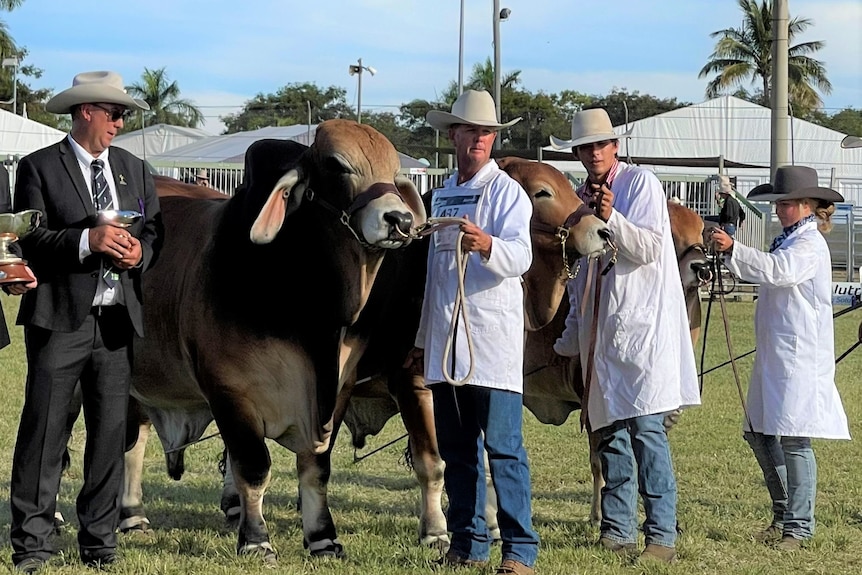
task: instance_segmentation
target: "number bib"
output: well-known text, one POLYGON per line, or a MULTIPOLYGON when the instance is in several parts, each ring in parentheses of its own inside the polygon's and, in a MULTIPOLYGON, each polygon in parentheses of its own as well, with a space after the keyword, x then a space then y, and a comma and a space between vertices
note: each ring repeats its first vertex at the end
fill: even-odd
MULTIPOLYGON (((446 218, 450 217, 461 218, 467 217, 471 221, 475 223, 475 219, 478 202, 481 194, 473 189, 451 188, 441 188, 433 190, 432 194, 431 213, 433 218, 446 218)), ((439 251, 456 249, 456 244, 460 229, 458 225, 449 225, 439 229, 434 233, 435 249, 439 251)))

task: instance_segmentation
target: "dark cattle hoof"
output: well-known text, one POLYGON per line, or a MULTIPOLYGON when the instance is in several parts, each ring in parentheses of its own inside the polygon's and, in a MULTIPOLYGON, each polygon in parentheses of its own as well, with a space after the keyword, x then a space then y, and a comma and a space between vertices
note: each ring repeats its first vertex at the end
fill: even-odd
POLYGON ((224 514, 226 527, 231 530, 238 530, 241 511, 240 499, 238 494, 233 494, 228 496, 222 496, 220 504, 220 508, 224 514))
POLYGON ((265 542, 258 544, 252 544, 248 543, 238 548, 237 554, 242 556, 247 555, 258 555, 262 558, 265 565, 269 566, 273 566, 277 565, 277 555, 272 546, 269 542, 265 542))
POLYGON ((151 532, 150 526, 150 522, 146 516, 143 506, 138 506, 130 508, 122 508, 120 514, 120 522, 118 528, 121 533, 128 534, 136 533, 137 534, 144 533, 146 534, 151 532))
POLYGON ((318 541, 311 545, 309 545, 307 541, 304 541, 304 547, 310 550, 310 555, 314 558, 330 558, 345 559, 347 555, 342 545, 337 538, 335 540, 329 539, 318 541))

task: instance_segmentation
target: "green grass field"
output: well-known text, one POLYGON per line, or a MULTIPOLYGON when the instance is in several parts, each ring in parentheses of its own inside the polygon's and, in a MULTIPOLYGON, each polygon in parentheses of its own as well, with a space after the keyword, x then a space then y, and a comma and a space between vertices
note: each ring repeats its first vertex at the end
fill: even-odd
MULTIPOLYGON (((683 532, 678 542, 679 562, 675 565, 635 566, 593 547, 598 531, 588 521, 591 490, 586 437, 578 432, 577 413, 561 427, 540 425, 530 413, 525 413, 525 435, 532 466, 534 522, 543 542, 536 571, 545 575, 649 573, 782 575, 786 573, 855 574, 862 571, 862 493, 858 472, 862 458, 860 441, 815 441, 818 464, 817 533, 808 549, 785 555, 753 541, 750 536, 770 521, 768 496, 753 456, 741 436, 742 409, 730 365, 705 376, 703 406, 688 411, 670 435, 679 485, 679 519, 683 532)), ((271 442, 274 478, 265 503, 266 517, 279 558, 278 568, 266 568, 257 558, 235 556, 235 533, 225 528, 218 505, 221 484, 216 465, 222 447, 215 439, 188 449, 185 477, 178 483, 167 478, 162 449, 156 440, 148 446, 144 483, 148 511, 155 531, 150 537, 120 537, 121 562, 110 570, 114 573, 143 574, 313 573, 322 575, 431 573, 436 552, 417 546, 419 495, 414 478, 401 461, 404 440, 355 465, 346 430, 336 443, 330 492, 331 509, 349 557, 345 560, 311 560, 303 548, 300 520, 295 501, 297 487, 293 455, 271 442)), ((10 567, 8 488, 12 455, 23 396, 25 367, 22 330, 13 325, 18 299, 1 296, 14 343, 0 353, 0 384, 4 398, 0 405, 0 573, 10 567)), ((60 508, 73 525, 61 534, 56 544, 62 553, 45 572, 69 574, 92 572, 79 564, 75 539, 74 502, 80 485, 84 432, 79 420, 72 468, 62 481, 60 508)), ((858 434, 862 403, 862 347, 837 365, 837 379, 854 437, 858 434)), ((737 356, 753 348, 753 303, 728 303, 731 339, 737 356)), ((729 359, 719 306, 714 303, 707 336, 706 368, 729 359)), ((836 356, 856 342, 862 313, 854 311, 836 320, 836 356)), ((367 452, 403 434, 403 426, 396 417, 370 442, 367 452)), ((753 354, 737 362, 744 386, 748 380, 753 354)), ((499 548, 493 549, 492 561, 499 562, 499 548)))

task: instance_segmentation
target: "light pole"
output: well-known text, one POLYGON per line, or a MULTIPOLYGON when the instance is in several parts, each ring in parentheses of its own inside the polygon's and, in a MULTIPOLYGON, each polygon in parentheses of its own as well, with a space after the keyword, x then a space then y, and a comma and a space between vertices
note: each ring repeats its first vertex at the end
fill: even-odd
MULTIPOLYGON (((494 97, 496 112, 496 119, 499 124, 501 121, 501 85, 500 62, 500 21, 508 19, 512 11, 507 8, 499 9, 499 0, 493 0, 493 34, 494 56, 494 97)), ((495 149, 501 149, 501 140, 499 134, 495 140, 495 149)))
POLYGON ((464 55, 463 57, 464 49, 464 9, 465 5, 464 0, 461 0, 460 5, 460 21, 459 44, 458 81, 458 95, 463 94, 463 63, 464 55))
POLYGON ((361 124, 361 106, 362 84, 362 79, 363 71, 369 72, 372 76, 376 74, 376 69, 370 66, 363 66, 361 57, 358 60, 358 64, 354 65, 349 65, 349 76, 358 75, 357 108, 357 122, 361 124))
MULTIPOLYGON (((19 61, 17 56, 2 58, 2 67, 7 68, 9 67, 13 68, 13 95, 11 103, 13 104, 13 114, 17 114, 17 74, 19 65, 19 61)), ((10 102, 3 102, 6 103, 10 103, 10 102)))

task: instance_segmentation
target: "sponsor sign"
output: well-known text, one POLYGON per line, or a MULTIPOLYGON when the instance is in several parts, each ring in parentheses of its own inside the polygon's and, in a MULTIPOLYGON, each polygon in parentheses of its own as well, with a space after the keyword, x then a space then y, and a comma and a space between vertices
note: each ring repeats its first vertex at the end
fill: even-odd
POLYGON ((832 287, 832 301, 833 305, 853 305, 862 300, 862 283, 856 282, 833 282, 832 287))

